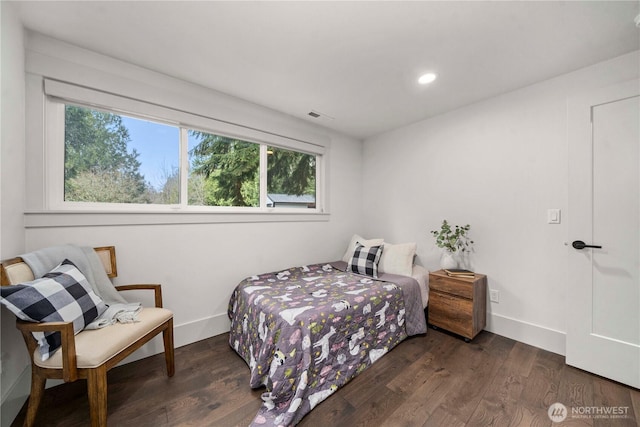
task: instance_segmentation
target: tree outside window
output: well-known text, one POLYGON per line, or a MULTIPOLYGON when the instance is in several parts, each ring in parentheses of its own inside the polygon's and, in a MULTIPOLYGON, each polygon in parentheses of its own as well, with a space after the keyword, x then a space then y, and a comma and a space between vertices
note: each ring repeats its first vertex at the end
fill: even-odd
MULTIPOLYGON (((65 201, 102 203, 169 204, 180 204, 181 179, 179 161, 180 143, 180 127, 72 105, 65 105, 65 201)), ((260 144, 196 130, 188 130, 187 146, 188 152, 188 170, 186 203, 191 206, 215 206, 260 207, 260 144)), ((264 205, 315 208, 316 188, 316 155, 270 146, 267 149, 266 173, 268 198, 264 205)))

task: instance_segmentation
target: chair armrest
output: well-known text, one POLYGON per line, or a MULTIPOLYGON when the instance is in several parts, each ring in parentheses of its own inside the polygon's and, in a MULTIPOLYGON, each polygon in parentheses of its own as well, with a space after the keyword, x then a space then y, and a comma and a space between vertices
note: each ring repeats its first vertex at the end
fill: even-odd
POLYGON ((163 308, 161 285, 159 284, 131 284, 127 285, 123 285, 115 286, 117 291, 138 290, 154 290, 155 296, 155 307, 159 308, 163 308))
POLYGON ((28 322, 17 319, 16 326, 22 333, 27 342, 27 346, 30 352, 30 357, 33 358, 37 346, 34 337, 30 334, 33 332, 60 332, 61 336, 61 345, 63 369, 63 380, 66 382, 72 382, 78 379, 77 363, 75 343, 75 336, 72 322, 50 322, 36 323, 28 322))

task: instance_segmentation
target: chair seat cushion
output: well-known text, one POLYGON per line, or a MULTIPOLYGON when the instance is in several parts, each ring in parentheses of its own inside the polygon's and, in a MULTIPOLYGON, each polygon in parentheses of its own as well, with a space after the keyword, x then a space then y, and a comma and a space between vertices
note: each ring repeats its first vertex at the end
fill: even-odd
MULTIPOLYGON (((117 323, 97 330, 84 330, 75 336, 75 342, 78 368, 93 368, 98 367, 124 350, 148 333, 173 317, 173 313, 169 310, 162 308, 151 308, 145 307, 137 315, 138 323, 117 323)), ((62 369, 62 350, 56 352, 48 359, 43 361, 38 357, 33 357, 36 365, 45 368, 62 369)))

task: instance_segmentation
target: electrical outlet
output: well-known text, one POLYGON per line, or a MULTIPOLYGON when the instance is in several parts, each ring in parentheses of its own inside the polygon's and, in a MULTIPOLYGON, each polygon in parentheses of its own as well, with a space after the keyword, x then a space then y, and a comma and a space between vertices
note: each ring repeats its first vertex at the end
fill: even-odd
POLYGON ((500 296, 498 290, 490 290, 490 301, 492 302, 499 303, 500 296))

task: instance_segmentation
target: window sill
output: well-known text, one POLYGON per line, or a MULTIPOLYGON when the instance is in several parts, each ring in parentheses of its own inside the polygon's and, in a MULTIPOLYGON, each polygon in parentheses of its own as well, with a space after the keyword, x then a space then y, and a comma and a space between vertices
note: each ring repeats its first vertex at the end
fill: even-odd
POLYGON ((32 212, 25 212, 25 228, 85 227, 90 226, 158 225, 191 224, 240 223, 283 222, 325 222, 330 220, 330 214, 325 212, 294 212, 290 211, 282 212, 185 212, 165 211, 161 212, 87 211, 36 211, 32 212))

